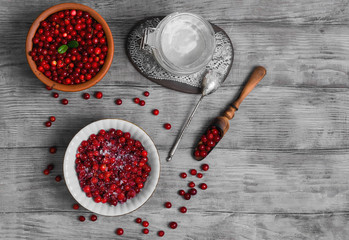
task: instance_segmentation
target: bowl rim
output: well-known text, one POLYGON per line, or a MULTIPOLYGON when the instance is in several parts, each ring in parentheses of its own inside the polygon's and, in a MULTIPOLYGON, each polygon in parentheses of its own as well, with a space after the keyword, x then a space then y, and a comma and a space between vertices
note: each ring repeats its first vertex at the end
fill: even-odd
POLYGON ((98 83, 105 76, 109 69, 112 63, 114 52, 114 43, 112 34, 110 29, 107 23, 104 19, 98 12, 91 8, 85 5, 77 3, 63 3, 52 6, 41 13, 35 20, 32 24, 28 32, 26 39, 26 48, 25 46, 26 56, 27 60, 31 69, 38 79, 48 86, 54 89, 67 92, 72 92, 81 91, 91 87, 98 83), (48 78, 41 72, 37 68, 36 63, 32 59, 29 53, 33 46, 32 40, 41 22, 54 13, 69 9, 75 9, 85 11, 89 13, 98 23, 102 24, 107 40, 108 48, 107 55, 103 66, 97 74, 91 79, 84 83, 69 85, 58 83, 48 78))
MULTIPOLYGON (((65 152, 63 164, 63 173, 65 181, 65 182, 70 193, 77 202, 82 206, 92 212, 105 216, 120 216, 125 215, 137 210, 138 209, 144 205, 153 195, 157 187, 160 178, 161 172, 161 165, 160 156, 157 148, 153 140, 145 130, 137 125, 129 121, 123 119, 115 118, 107 118, 105 119, 101 119, 90 123, 78 131, 71 140, 65 152), (83 204, 75 197, 70 186, 68 184, 66 172, 66 168, 68 155, 69 146, 70 147, 72 142, 77 135, 81 133, 88 127, 94 124, 97 124, 97 122, 110 121, 117 121, 125 122, 132 125, 138 130, 142 131, 149 139, 151 144, 154 146, 156 155, 156 159, 155 161, 158 165, 158 170, 157 175, 156 182, 149 196, 142 204, 131 210, 127 212, 121 214, 113 215, 104 214, 99 212, 97 212, 83 204)), ((126 204, 128 202, 126 202, 122 204, 126 204)), ((79 188, 81 189, 80 185, 79 188)))

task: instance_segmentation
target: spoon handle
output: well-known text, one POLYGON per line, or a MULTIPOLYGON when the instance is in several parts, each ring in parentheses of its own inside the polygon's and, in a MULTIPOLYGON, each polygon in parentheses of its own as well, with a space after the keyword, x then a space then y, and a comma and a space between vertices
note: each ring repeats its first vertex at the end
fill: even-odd
POLYGON ((254 70, 245 86, 241 92, 237 100, 234 101, 229 108, 225 111, 223 115, 229 119, 229 120, 233 118, 235 113, 238 109, 240 105, 245 98, 256 86, 263 78, 266 74, 266 70, 263 66, 259 66, 254 69, 254 70))
POLYGON ((183 136, 184 132, 189 125, 196 111, 202 100, 204 96, 205 95, 201 95, 200 99, 199 100, 196 105, 191 114, 186 121, 179 134, 177 137, 175 142, 171 149, 171 150, 167 159, 167 161, 171 161, 174 154, 179 144, 179 143, 183 136))

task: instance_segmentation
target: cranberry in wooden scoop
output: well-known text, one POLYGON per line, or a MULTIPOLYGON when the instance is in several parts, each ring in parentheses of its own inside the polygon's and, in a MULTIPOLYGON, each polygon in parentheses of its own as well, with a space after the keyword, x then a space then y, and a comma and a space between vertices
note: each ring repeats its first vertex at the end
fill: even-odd
POLYGON ((212 150, 218 143, 228 130, 229 128, 229 121, 233 118, 241 103, 245 98, 256 86, 263 78, 266 74, 266 69, 261 66, 257 66, 254 70, 245 86, 242 90, 239 96, 223 114, 215 119, 213 121, 206 131, 202 136, 199 142, 196 146, 194 152, 194 158, 197 160, 203 160, 212 150))

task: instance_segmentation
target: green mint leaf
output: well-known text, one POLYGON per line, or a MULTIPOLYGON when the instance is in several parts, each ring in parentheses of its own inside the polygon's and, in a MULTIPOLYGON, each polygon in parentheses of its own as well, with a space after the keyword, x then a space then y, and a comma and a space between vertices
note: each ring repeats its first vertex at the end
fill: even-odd
POLYGON ((61 45, 58 49, 58 53, 61 54, 65 53, 68 49, 69 47, 66 45, 61 45))

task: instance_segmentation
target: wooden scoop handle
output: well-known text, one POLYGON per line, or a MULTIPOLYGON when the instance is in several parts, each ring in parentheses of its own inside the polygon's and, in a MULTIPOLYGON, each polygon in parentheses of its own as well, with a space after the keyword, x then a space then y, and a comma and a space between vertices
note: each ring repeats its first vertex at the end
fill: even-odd
POLYGON ((227 117, 229 120, 233 118, 235 113, 235 111, 237 111, 240 106, 240 105, 245 98, 256 86, 263 78, 266 74, 266 70, 263 66, 259 66, 254 69, 254 70, 245 86, 241 92, 237 100, 234 101, 228 109, 224 112, 223 116, 227 117))

